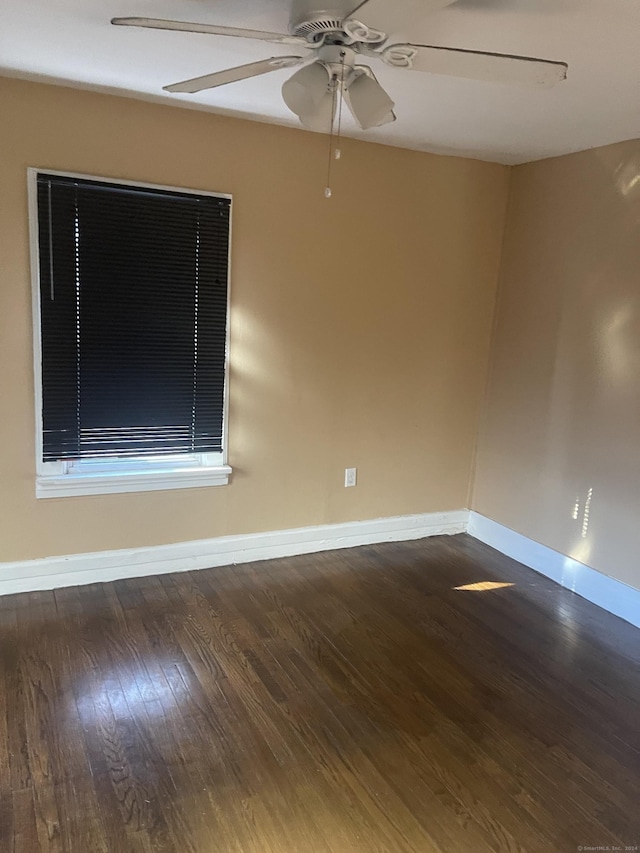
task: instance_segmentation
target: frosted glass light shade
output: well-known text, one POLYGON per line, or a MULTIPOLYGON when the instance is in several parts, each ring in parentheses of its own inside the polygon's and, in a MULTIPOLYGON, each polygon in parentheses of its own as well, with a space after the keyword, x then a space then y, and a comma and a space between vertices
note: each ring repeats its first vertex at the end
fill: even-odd
POLYGON ((314 62, 311 64, 303 67, 289 78, 282 86, 282 94, 284 102, 292 112, 299 116, 313 114, 329 91, 330 75, 326 66, 319 62, 314 62))
POLYGON ((363 73, 355 78, 346 91, 346 100, 357 123, 363 130, 383 125, 396 119, 393 112, 394 102, 376 80, 363 73))
POLYGON ((305 111, 300 114, 299 118, 302 124, 309 129, 326 133, 330 133, 335 113, 336 99, 333 92, 328 91, 323 97, 322 100, 317 103, 312 111, 305 111))

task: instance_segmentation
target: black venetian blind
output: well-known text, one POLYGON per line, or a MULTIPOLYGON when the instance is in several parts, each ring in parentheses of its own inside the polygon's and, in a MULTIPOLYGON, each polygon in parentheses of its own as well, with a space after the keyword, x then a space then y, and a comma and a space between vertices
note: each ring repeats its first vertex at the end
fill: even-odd
POLYGON ((44 461, 218 451, 222 448, 230 200, 222 198, 113 184, 39 173, 38 186, 44 461))

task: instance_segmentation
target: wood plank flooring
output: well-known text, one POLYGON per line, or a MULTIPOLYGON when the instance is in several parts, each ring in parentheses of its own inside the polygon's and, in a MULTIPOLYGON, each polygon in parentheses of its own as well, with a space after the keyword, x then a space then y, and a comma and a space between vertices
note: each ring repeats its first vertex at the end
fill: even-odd
POLYGON ((591 849, 640 850, 640 631, 464 535, 354 549, 253 564, 0 598, 0 850, 4 853, 382 853, 557 853, 591 849), (459 590, 455 587, 491 581, 513 585, 493 589, 459 590))

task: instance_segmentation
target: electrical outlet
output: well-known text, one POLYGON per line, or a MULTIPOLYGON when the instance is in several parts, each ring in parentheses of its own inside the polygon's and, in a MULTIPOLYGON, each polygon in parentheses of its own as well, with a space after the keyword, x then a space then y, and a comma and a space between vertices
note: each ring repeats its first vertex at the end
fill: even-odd
POLYGON ((345 481, 344 483, 345 487, 352 487, 356 486, 357 468, 345 468, 345 481))

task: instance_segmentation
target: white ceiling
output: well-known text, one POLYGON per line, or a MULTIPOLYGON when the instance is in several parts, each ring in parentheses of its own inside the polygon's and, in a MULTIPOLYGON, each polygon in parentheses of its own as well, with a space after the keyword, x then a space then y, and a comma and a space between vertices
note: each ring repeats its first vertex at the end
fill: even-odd
MULTIPOLYGON (((449 7, 427 14, 418 12, 410 25, 403 20, 395 40, 533 56, 569 62, 569 79, 552 89, 527 89, 399 70, 375 62, 376 75, 396 102, 397 123, 362 133, 346 118, 344 130, 348 136, 414 149, 473 156, 510 165, 640 136, 640 0, 458 0, 449 7)), ((4 0, 0 13, 0 71, 8 75, 49 80, 298 127, 297 119, 287 110, 280 97, 280 85, 293 71, 283 70, 195 95, 170 95, 161 91, 163 85, 271 56, 295 54, 295 48, 217 36, 110 26, 111 17, 142 15, 287 32, 289 0, 4 0)), ((388 0, 386 7, 400 13, 404 0, 388 0)), ((367 23, 366 5, 355 16, 367 23)))

